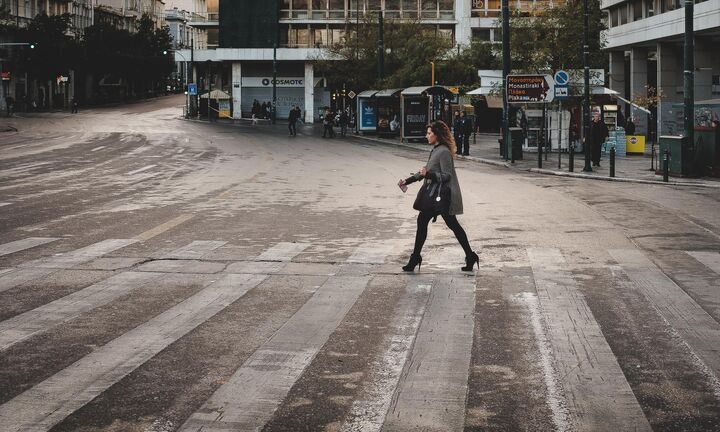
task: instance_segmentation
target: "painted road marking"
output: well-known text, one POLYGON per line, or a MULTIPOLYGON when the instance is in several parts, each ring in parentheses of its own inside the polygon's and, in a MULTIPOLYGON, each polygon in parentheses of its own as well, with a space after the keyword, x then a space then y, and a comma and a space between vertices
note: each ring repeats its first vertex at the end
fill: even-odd
POLYGON ((146 241, 167 231, 185 222, 194 217, 194 215, 187 214, 183 214, 172 219, 164 223, 142 233, 134 237, 139 241, 146 241))
POLYGON ((193 241, 193 242, 172 252, 162 258, 187 259, 200 259, 209 253, 225 245, 228 242, 222 241, 193 241))
POLYGON ((556 356, 556 366, 563 386, 571 424, 579 431, 614 430, 652 431, 649 424, 598 324, 572 276, 567 270, 567 265, 559 250, 533 248, 528 250, 539 300, 548 330, 548 334, 556 356))
POLYGON ((100 146, 95 148, 94 148, 90 151, 93 152, 106 148, 106 146, 100 146))
POLYGON ((619 264, 624 271, 645 296, 655 307, 658 312, 685 342, 690 350, 712 373, 710 377, 717 384, 720 374, 720 324, 703 309, 680 287, 666 275, 639 250, 609 250, 610 254, 619 264))
POLYGON ((298 311, 233 374, 226 384, 222 385, 201 408, 192 415, 179 431, 198 431, 259 430, 270 418, 296 381, 337 327, 368 284, 370 277, 339 276, 330 277, 298 311))
POLYGON ((152 164, 141 168, 127 173, 128 176, 140 173, 148 170, 153 168, 157 166, 157 164, 152 164))
POLYGON ((13 204, 8 202, 2 202, 4 203, 0 203, 0 207, 2 207, 7 206, 13 204))
POLYGON ((350 413, 348 420, 343 427, 344 432, 378 432, 382 429, 384 420, 390 407, 393 395, 396 389, 416 336, 421 321, 426 309, 432 286, 432 279, 421 277, 421 281, 414 281, 408 284, 406 293, 394 314, 393 322, 390 327, 391 333, 389 346, 366 381, 363 397, 354 401, 350 413))
POLYGON ((0 406, 0 422, 5 432, 34 431, 46 431, 69 415, 89 402, 168 346, 228 306, 264 280, 268 276, 228 274, 181 303, 105 345, 49 378, 0 406))
POLYGON ((0 292, 13 288, 19 285, 55 272, 61 269, 70 268, 76 265, 83 264, 108 253, 136 242, 136 240, 130 239, 108 239, 61 255, 29 261, 13 271, 0 276, 0 292))
POLYGON ((307 248, 311 244, 307 243, 303 243, 281 242, 272 247, 264 252, 255 259, 258 261, 290 261, 297 255, 307 248))
POLYGON ((436 280, 409 359, 406 365, 383 426, 384 431, 462 431, 464 426, 469 370, 474 329, 475 277, 442 275, 436 280))
POLYGON ((707 267, 720 276, 720 253, 716 252, 687 251, 685 252, 707 267))
POLYGON ((355 249, 353 253, 345 262, 351 263, 374 264, 384 264, 386 256, 390 254, 393 249, 393 245, 388 243, 378 244, 367 243, 359 246, 355 249))
POLYGON ((0 245, 0 256, 11 254, 16 252, 28 249, 41 245, 49 243, 60 239, 58 238, 52 238, 32 237, 7 243, 0 245))
POLYGON ((35 334, 46 331, 83 313, 108 303, 129 292, 167 275, 160 273, 148 273, 126 272, 114 276, 69 295, 37 308, 16 316, 0 323, 0 351, 5 349, 35 334))

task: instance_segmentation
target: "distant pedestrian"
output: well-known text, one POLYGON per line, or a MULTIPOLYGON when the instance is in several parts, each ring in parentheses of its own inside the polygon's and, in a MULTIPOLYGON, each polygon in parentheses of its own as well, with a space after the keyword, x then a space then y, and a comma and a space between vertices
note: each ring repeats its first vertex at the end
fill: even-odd
MULTIPOLYGON (((461 111, 460 117, 462 130, 462 143, 462 149, 461 154, 465 156, 469 156, 469 139, 473 129, 472 125, 472 121, 467 115, 465 111, 461 111)), ((460 146, 461 142, 457 144, 460 146)))
POLYGON ((340 131, 341 137, 345 137, 346 135, 349 118, 347 111, 343 110, 340 115, 339 119, 340 131))
MULTIPOLYGON (((453 136, 456 144, 461 145, 463 136, 462 132, 463 128, 463 125, 460 118, 460 111, 456 110, 454 113, 453 126, 453 136)), ((456 150, 458 155, 462 154, 459 145, 456 150)))
POLYGON ((599 112, 595 112, 591 124, 590 123, 589 143, 591 151, 593 166, 600 167, 601 151, 602 145, 609 136, 609 132, 607 126, 602 119, 599 112))
POLYGON ((11 96, 7 96, 6 99, 6 103, 7 115, 8 117, 12 116, 14 111, 15 99, 11 96))
POLYGON ((71 100, 71 113, 73 114, 78 113, 78 102, 76 98, 74 96, 71 100))
POLYGON ((323 119, 323 138, 334 138, 335 135, 333 127, 334 119, 334 115, 328 107, 325 112, 323 119))
POLYGON ((295 106, 293 105, 289 112, 288 119, 288 125, 289 135, 292 136, 296 136, 296 123, 299 115, 297 110, 295 106))
POLYGON ((629 117, 627 121, 625 127, 625 131, 626 135, 635 135, 636 127, 635 125, 632 117, 629 117))

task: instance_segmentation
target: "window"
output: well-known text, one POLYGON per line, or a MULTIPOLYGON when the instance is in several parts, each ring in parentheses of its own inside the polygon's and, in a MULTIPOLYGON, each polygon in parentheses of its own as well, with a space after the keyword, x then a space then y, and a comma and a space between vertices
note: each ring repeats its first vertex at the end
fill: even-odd
POLYGON ((403 12, 403 18, 410 19, 418 19, 418 0, 403 0, 402 4, 403 12))
POLYGON ((633 5, 632 3, 633 13, 633 21, 637 21, 642 19, 644 17, 642 16, 643 10, 643 0, 634 0, 633 5))
POLYGON ((367 0, 368 10, 371 11, 379 11, 382 9, 381 0, 367 0))
POLYGON ((482 41, 490 41, 491 39, 491 33, 490 29, 473 28, 472 31, 472 36, 473 40, 482 41))
POLYGON ((326 29, 314 29, 314 43, 316 47, 319 46, 327 46, 328 44, 327 34, 328 34, 326 29))
POLYGON ((623 25, 628 23, 628 13, 627 6, 624 4, 619 7, 619 25, 623 25))
POLYGON ((437 18, 438 12, 438 0, 421 0, 422 12, 421 18, 437 18))
POLYGON ((645 16, 648 17, 652 17, 654 14, 654 0, 645 0, 645 16))

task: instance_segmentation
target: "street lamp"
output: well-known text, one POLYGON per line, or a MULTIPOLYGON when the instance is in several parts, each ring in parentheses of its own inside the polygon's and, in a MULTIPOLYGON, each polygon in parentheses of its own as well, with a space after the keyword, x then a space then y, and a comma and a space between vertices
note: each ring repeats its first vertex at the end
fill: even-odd
POLYGON ((180 56, 183 60, 185 64, 184 83, 186 98, 186 106, 185 115, 187 119, 189 116, 189 100, 188 77, 188 62, 184 55, 176 50, 164 50, 163 53, 165 55, 171 52, 180 56))

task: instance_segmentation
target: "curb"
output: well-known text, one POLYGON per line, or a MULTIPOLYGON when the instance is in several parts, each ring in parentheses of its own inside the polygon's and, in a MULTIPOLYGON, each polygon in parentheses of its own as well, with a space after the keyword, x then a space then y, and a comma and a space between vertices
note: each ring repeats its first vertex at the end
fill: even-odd
MULTIPOLYGON (((579 173, 572 173, 545 169, 533 168, 524 169, 518 168, 509 163, 470 156, 458 156, 458 158, 479 163, 534 173, 536 174, 551 175, 591 180, 645 184, 669 186, 686 186, 710 188, 720 188, 720 182, 717 184, 711 184, 700 182, 667 182, 619 177, 604 177, 579 173)), ((419 151, 430 151, 424 148, 400 142, 390 142, 376 138, 354 134, 353 138, 374 142, 381 144, 412 149, 419 151)))

